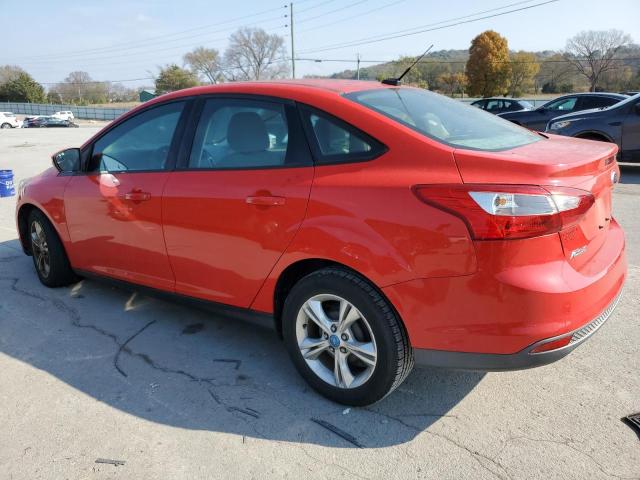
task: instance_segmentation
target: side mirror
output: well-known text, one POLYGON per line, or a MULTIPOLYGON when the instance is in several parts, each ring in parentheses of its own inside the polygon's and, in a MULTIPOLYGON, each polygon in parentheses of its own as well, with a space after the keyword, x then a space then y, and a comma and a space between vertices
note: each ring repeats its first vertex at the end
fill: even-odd
POLYGON ((544 107, 540 107, 536 110, 541 114, 547 113, 546 112, 546 108, 544 107))
POLYGON ((80 160, 81 156, 79 148, 72 148, 63 150, 53 155, 52 158, 53 164, 60 173, 72 173, 80 170, 80 160))

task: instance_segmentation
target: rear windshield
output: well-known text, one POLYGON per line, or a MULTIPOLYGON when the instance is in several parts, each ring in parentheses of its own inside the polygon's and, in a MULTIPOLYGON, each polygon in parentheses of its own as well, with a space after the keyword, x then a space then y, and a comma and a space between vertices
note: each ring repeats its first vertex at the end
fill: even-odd
POLYGON ((352 92, 344 96, 415 130, 428 137, 457 148, 487 151, 495 151, 511 149, 538 141, 540 136, 494 115, 441 95, 425 90, 410 88, 386 88, 352 92))

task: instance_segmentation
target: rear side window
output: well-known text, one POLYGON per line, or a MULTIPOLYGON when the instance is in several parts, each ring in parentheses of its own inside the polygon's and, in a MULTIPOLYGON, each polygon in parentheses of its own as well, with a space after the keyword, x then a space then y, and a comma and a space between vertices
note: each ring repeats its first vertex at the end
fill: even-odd
POLYGON ((587 109, 608 107, 618 102, 619 100, 614 98, 598 96, 589 96, 581 98, 579 105, 581 110, 587 109))
POLYGON ((317 164, 345 163, 371 160, 384 153, 387 149, 384 145, 363 132, 331 115, 307 106, 301 106, 303 121, 317 164))
POLYGON ((165 169, 168 156, 174 133, 184 106, 185 102, 175 102, 168 104, 162 105, 140 113, 118 125, 109 131, 94 143, 92 158, 88 171, 106 171, 113 172, 161 170, 165 169))

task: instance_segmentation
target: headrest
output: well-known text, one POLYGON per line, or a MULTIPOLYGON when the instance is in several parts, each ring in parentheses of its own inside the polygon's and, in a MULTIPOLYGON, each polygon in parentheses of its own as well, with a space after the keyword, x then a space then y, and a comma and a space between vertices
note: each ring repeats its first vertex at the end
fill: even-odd
POLYGON ((238 112, 232 116, 228 126, 227 139, 230 147, 235 151, 239 153, 246 153, 259 152, 267 150, 269 146, 269 138, 264 121, 256 112, 238 112))

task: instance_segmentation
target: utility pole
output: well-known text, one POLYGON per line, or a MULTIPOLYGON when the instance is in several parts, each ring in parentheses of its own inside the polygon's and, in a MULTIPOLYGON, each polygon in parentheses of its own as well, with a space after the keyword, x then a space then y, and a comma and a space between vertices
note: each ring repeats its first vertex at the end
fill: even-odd
POLYGON ((360 55, 361 54, 357 53, 357 80, 360 80, 360 55))
POLYGON ((294 36, 294 29, 293 6, 292 1, 289 6, 290 10, 290 28, 291 44, 292 78, 294 79, 296 78, 295 67, 295 59, 294 36))

